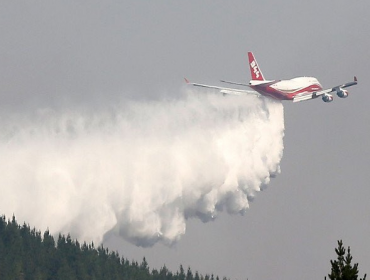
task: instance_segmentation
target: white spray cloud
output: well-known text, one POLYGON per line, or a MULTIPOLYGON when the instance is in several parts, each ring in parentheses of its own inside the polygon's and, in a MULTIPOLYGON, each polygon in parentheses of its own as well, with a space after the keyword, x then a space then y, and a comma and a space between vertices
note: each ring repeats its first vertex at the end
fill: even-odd
POLYGON ((24 220, 40 229, 49 228, 52 233, 64 232, 83 240, 100 242, 108 231, 115 232, 127 240, 141 246, 150 246, 159 241, 169 245, 178 241, 185 232, 187 219, 195 216, 205 222, 214 219, 219 211, 225 210, 230 213, 244 213, 255 194, 269 183, 271 177, 278 173, 283 149, 284 122, 282 104, 263 98, 191 94, 181 99, 169 101, 127 102, 105 112, 58 112, 50 110, 42 110, 35 116, 2 116, 0 122, 1 127, 0 140, 0 212, 9 216, 14 213, 18 220, 24 220))

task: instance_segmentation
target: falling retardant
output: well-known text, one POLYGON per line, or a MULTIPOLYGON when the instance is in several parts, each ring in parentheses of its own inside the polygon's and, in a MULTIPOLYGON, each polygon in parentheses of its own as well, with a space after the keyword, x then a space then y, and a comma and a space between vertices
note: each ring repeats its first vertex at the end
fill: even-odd
POLYGON ((282 103, 252 96, 225 96, 190 91, 185 97, 173 100, 151 101, 127 101, 105 110, 95 111, 89 108, 68 110, 41 109, 33 114, 17 114, 1 116, 0 149, 0 212, 8 217, 15 213, 18 221, 24 221, 42 230, 49 229, 51 233, 69 233, 80 240, 101 242, 106 232, 113 232, 138 246, 150 246, 158 242, 170 245, 176 242, 186 233, 186 219, 197 217, 205 222, 215 219, 221 210, 232 214, 245 212, 256 193, 268 184, 271 178, 280 172, 279 165, 283 150, 284 121, 282 103))

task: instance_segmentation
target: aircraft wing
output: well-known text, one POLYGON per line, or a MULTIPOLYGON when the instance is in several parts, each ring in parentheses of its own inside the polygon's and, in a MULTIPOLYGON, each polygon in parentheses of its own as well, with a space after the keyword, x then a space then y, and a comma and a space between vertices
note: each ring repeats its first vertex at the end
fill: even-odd
POLYGON ((343 89, 357 84, 357 80, 356 76, 355 76, 353 81, 340 85, 334 87, 329 89, 318 91, 316 92, 296 95, 293 99, 293 102, 298 102, 307 100, 314 99, 320 96, 331 93, 332 92, 337 92, 342 90, 343 89))
POLYGON ((219 90, 221 94, 240 95, 244 95, 251 94, 257 96, 261 96, 258 92, 251 90, 246 90, 231 88, 222 87, 207 85, 203 84, 193 83, 189 82, 190 81, 185 78, 185 81, 187 84, 199 87, 214 89, 219 90))

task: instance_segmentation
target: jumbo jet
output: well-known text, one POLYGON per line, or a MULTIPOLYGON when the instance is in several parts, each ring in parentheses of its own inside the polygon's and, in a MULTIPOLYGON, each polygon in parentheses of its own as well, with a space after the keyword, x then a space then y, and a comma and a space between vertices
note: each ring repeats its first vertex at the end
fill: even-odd
POLYGON ((312 77, 299 77, 288 80, 266 80, 263 75, 252 52, 248 52, 249 64, 252 79, 249 84, 239 83, 221 80, 221 82, 234 85, 242 86, 246 86, 254 90, 253 91, 233 88, 228 88, 195 83, 191 83, 185 78, 186 83, 195 86, 216 89, 225 95, 226 94, 240 95, 249 94, 253 94, 259 96, 265 96, 269 98, 280 100, 292 100, 293 102, 297 102, 314 99, 321 96, 324 102, 329 102, 333 101, 333 95, 330 93, 336 93, 339 98, 346 98, 349 94, 346 88, 357 84, 357 78, 354 76, 354 81, 339 85, 332 88, 323 90, 323 88, 317 79, 312 77))

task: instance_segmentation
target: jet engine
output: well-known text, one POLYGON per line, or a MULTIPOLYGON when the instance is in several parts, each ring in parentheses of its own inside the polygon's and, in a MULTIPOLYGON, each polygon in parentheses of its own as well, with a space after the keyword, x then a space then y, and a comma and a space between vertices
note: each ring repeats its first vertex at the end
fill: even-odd
POLYGON ((348 93, 349 94, 347 90, 342 89, 338 89, 337 92, 338 97, 343 98, 344 98, 348 97, 348 93))
POLYGON ((322 98, 323 101, 326 102, 332 102, 333 100, 333 96, 329 94, 324 94, 322 98))

